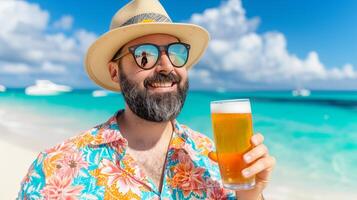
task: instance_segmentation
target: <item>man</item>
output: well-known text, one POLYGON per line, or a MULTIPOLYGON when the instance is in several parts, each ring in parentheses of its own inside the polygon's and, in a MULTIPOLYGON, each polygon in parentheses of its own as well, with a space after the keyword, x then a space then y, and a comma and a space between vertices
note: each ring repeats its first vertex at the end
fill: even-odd
POLYGON ((255 135, 251 138, 253 149, 244 155, 244 159, 252 165, 241 172, 247 177, 256 175, 256 185, 253 190, 239 191, 226 190, 222 186, 217 163, 208 157, 214 150, 213 143, 205 136, 177 122, 176 118, 182 109, 188 88, 188 71, 199 59, 207 46, 209 37, 206 30, 196 25, 172 23, 164 9, 157 0, 134 0, 119 10, 113 18, 110 31, 98 39, 88 50, 85 64, 88 74, 95 83, 107 89, 122 92, 126 103, 124 109, 119 111, 106 122, 41 153, 32 165, 22 184, 19 199, 234 199, 255 200, 262 199, 262 191, 266 187, 270 173, 275 163, 275 159, 269 155, 261 134, 255 135), (145 66, 141 63, 145 53, 145 66))

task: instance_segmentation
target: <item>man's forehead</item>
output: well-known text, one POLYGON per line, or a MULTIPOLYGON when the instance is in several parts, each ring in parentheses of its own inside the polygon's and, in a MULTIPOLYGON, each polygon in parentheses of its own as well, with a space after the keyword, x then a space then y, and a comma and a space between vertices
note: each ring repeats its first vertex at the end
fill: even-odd
POLYGON ((149 35, 142 36, 140 37, 130 41, 125 45, 123 46, 130 46, 143 43, 151 43, 161 45, 161 44, 165 44, 175 42, 181 41, 178 38, 172 35, 164 34, 151 34, 149 35))

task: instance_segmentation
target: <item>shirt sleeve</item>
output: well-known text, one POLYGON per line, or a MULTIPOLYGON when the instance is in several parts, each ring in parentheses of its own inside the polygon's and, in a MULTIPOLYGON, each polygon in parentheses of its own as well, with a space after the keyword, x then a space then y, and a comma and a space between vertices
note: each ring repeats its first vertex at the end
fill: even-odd
POLYGON ((32 200, 43 199, 43 196, 41 195, 41 191, 44 186, 45 186, 46 182, 45 179, 46 181, 45 175, 43 169, 43 163, 45 155, 45 153, 40 153, 30 167, 26 175, 23 179, 21 183, 21 187, 19 192, 18 195, 17 200, 32 200))

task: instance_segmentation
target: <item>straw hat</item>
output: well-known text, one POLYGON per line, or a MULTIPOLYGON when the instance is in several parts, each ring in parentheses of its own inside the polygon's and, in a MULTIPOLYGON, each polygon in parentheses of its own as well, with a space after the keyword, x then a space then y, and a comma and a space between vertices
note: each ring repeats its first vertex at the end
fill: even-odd
POLYGON ((85 60, 85 68, 90 78, 98 85, 106 89, 114 91, 120 91, 120 87, 118 83, 112 81, 109 72, 108 63, 119 49, 127 43, 132 40, 145 35, 159 33, 172 35, 178 38, 182 42, 187 43, 191 45, 189 58, 185 66, 188 70, 198 61, 205 51, 207 47, 209 39, 209 34, 204 28, 197 25, 184 23, 173 23, 163 7, 158 0, 133 0, 120 9, 113 17, 111 23, 110 30, 97 39, 88 49, 85 60))

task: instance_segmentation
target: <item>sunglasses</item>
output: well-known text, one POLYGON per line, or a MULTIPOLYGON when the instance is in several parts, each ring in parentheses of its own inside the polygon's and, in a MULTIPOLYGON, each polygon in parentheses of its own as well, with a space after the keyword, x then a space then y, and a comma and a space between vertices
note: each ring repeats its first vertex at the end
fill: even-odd
POLYGON ((179 68, 184 66, 187 62, 189 55, 190 45, 185 43, 180 42, 171 43, 166 45, 159 45, 148 43, 141 44, 132 46, 128 48, 128 51, 114 57, 113 61, 116 61, 130 53, 132 54, 134 59, 139 67, 146 70, 152 69, 157 63, 163 51, 165 52, 173 66, 179 68))

